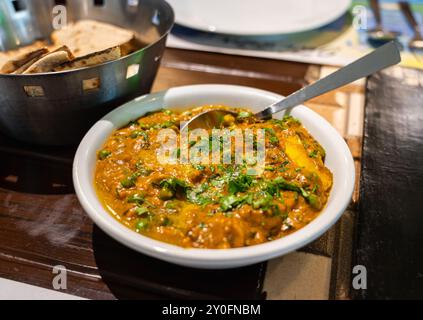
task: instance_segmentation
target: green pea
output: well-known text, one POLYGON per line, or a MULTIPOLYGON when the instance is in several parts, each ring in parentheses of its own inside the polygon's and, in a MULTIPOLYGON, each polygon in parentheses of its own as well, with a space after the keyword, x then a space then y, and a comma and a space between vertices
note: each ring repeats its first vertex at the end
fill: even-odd
POLYGON ((135 179, 131 178, 133 177, 128 177, 121 181, 121 184, 123 188, 128 189, 134 187, 135 187, 136 183, 135 184, 135 179))
POLYGON ((168 227, 166 226, 170 226, 172 225, 172 221, 167 217, 164 217, 162 220, 161 226, 168 227))
POLYGON ((307 200, 313 209, 317 210, 321 210, 323 205, 319 197, 311 193, 307 199, 307 200))
POLYGON ((172 121, 167 121, 163 123, 162 123, 159 128, 164 129, 170 128, 176 125, 176 123, 172 121))
POLYGON ((159 197, 161 200, 165 201, 173 199, 175 195, 174 191, 173 191, 166 187, 165 187, 160 190, 159 197))
POLYGON ((238 116, 238 120, 247 119, 245 118, 250 118, 252 115, 252 113, 243 111, 241 112, 240 112, 238 116))
POLYGON ((103 150, 99 152, 98 155, 98 159, 100 160, 104 160, 108 158, 112 153, 110 151, 106 150, 103 150))
POLYGON ((149 223, 147 219, 140 219, 137 223, 135 228, 136 228, 137 231, 142 231, 147 229, 149 225, 149 223))

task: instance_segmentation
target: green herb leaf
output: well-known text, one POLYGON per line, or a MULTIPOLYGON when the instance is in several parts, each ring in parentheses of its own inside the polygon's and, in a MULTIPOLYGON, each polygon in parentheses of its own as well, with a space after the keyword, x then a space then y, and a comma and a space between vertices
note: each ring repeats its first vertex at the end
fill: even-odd
POLYGON ((226 212, 229 211, 234 208, 241 203, 242 203, 242 198, 239 198, 234 195, 229 195, 231 196, 222 197, 220 201, 220 204, 222 211, 226 212))
POLYGON ((321 209, 322 205, 319 197, 312 193, 307 191, 295 184, 287 181, 284 178, 281 177, 277 178, 268 184, 268 192, 272 194, 273 191, 273 194, 278 191, 278 189, 286 190, 296 192, 304 197, 311 206, 315 209, 321 209))
POLYGON ((276 171, 276 168, 271 166, 266 166, 265 169, 265 171, 273 172, 276 171))
POLYGON ((194 169, 198 170, 199 171, 203 171, 207 168, 205 166, 197 164, 193 164, 194 169))
POLYGON ((247 203, 250 204, 252 203, 252 195, 238 196, 238 197, 234 195, 231 195, 220 198, 220 202, 221 209, 223 212, 227 212, 238 207, 243 205, 247 203))
POLYGON ((138 205, 140 205, 144 203, 145 199, 143 195, 138 194, 134 194, 134 195, 129 196, 127 202, 130 203, 134 203, 138 205))
POLYGON ((259 195, 257 200, 253 202, 253 208, 256 209, 267 209, 272 204, 273 198, 269 193, 265 192, 260 194, 259 195))
POLYGON ((137 170, 137 174, 140 176, 145 177, 147 177, 154 171, 145 167, 142 161, 138 161, 135 166, 137 170))
POLYGON ((229 181, 228 188, 229 193, 232 194, 236 194, 240 192, 246 192, 251 186, 254 180, 250 175, 243 174, 238 177, 234 179, 229 181))
POLYGON ((144 216, 149 214, 150 213, 149 209, 143 206, 139 207, 135 210, 135 211, 138 216, 144 216))
POLYGON ((278 145, 280 141, 279 140, 276 136, 271 136, 269 140, 271 144, 276 145, 278 145))
POLYGON ((181 193, 186 195, 188 190, 190 189, 190 187, 186 182, 176 178, 172 178, 161 181, 159 185, 162 189, 159 196, 161 200, 169 200, 173 198, 177 193, 181 193))
POLYGON ((176 191, 178 188, 187 189, 189 188, 189 185, 184 181, 177 178, 169 178, 171 179, 166 179, 160 182, 160 186, 162 187, 166 187, 172 190, 176 191))
POLYGON ((163 129, 171 128, 172 127, 176 125, 176 122, 172 121, 167 121, 163 123, 159 126, 163 129))
POLYGON ((309 157, 312 158, 317 158, 318 156, 318 152, 319 151, 316 150, 312 151, 310 154, 309 152, 309 157))
POLYGON ((239 120, 243 120, 251 117, 252 115, 252 113, 250 112, 243 111, 239 113, 237 119, 239 120))

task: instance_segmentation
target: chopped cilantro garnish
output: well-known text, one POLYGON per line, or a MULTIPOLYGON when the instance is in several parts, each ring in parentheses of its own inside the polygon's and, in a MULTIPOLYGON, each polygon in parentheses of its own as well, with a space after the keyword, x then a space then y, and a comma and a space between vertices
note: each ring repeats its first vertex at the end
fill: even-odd
POLYGON ((160 126, 160 128, 165 129, 170 128, 176 125, 177 124, 173 121, 167 121, 163 123, 160 126))
POLYGON ((243 111, 239 113, 237 119, 239 120, 243 120, 251 117, 252 115, 252 113, 250 112, 243 111))
POLYGON ((243 197, 238 197, 234 195, 228 195, 230 196, 223 197, 221 198, 220 203, 220 204, 222 211, 226 212, 237 207, 238 206, 243 203, 244 199, 243 197))
POLYGON ((152 170, 145 167, 142 161, 139 161, 135 166, 137 170, 137 174, 140 176, 147 177, 152 173, 152 170))
POLYGON ((266 192, 263 192, 258 195, 258 199, 253 202, 253 208, 256 209, 266 209, 271 205, 273 201, 273 196, 266 192))
POLYGON ((279 143, 279 139, 275 136, 271 136, 269 140, 271 143, 271 144, 275 145, 278 145, 279 143))
POLYGON ((149 209, 143 206, 136 208, 136 210, 135 211, 138 216, 144 216, 149 214, 150 213, 149 209))
POLYGON ((317 158, 318 154, 318 152, 319 151, 315 150, 311 152, 310 151, 309 156, 311 158, 317 158))
POLYGON ((137 139, 138 137, 142 137, 146 140, 148 140, 148 134, 144 131, 136 130, 131 133, 131 138, 133 139, 137 139))
POLYGON ((230 194, 236 194, 240 192, 244 192, 248 190, 251 186, 253 182, 253 178, 252 176, 243 174, 238 177, 234 179, 229 181, 228 190, 230 194))
POLYGON ((134 203, 138 205, 142 205, 140 204, 144 203, 145 199, 143 195, 138 194, 134 194, 134 195, 129 196, 127 201, 129 202, 127 203, 134 203))
POLYGON ((207 168, 205 166, 197 164, 195 164, 193 165, 194 169, 195 169, 199 171, 203 171, 207 168))
POLYGON ((190 187, 185 181, 175 178, 169 178, 171 179, 166 179, 162 181, 158 184, 161 189, 160 194, 159 196, 161 200, 169 200, 173 198, 178 194, 182 194, 186 195, 188 190, 190 189, 190 187))

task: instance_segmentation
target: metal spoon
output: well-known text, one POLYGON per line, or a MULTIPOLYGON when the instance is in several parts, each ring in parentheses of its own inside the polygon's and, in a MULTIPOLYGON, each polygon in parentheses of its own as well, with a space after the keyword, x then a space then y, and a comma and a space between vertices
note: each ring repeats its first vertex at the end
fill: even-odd
POLYGON ((371 0, 370 3, 371 8, 374 14, 374 15, 376 22, 376 27, 373 29, 368 31, 368 36, 370 41, 381 43, 392 41, 396 39, 398 34, 396 33, 384 30, 382 22, 381 10, 380 8, 379 1, 377 0, 371 0))
POLYGON ((409 3, 402 0, 399 4, 401 9, 409 24, 414 31, 414 37, 411 41, 410 39, 409 45, 410 49, 422 50, 423 48, 423 37, 418 24, 413 14, 409 3))
MULTIPOLYGON (((382 46, 371 53, 347 66, 342 68, 330 75, 294 93, 283 100, 272 105, 266 109, 256 114, 255 117, 262 120, 271 118, 273 114, 295 107, 311 99, 370 75, 385 68, 398 64, 401 60, 399 45, 395 42, 391 42, 382 46)), ((205 112, 195 117, 185 124, 182 129, 198 129, 196 128, 209 129, 216 128, 222 126, 222 119, 227 115, 239 116, 235 112, 218 109, 205 112)))

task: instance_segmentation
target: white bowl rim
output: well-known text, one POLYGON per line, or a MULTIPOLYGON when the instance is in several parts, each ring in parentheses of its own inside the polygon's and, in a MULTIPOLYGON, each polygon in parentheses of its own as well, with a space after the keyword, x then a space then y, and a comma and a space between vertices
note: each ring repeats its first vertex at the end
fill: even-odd
MULTIPOLYGON (((355 183, 355 165, 350 151, 344 140, 334 128, 321 116, 304 106, 295 107, 315 120, 317 125, 323 128, 337 146, 340 158, 345 166, 345 179, 338 188, 342 197, 333 205, 324 209, 315 220, 303 228, 283 238, 262 244, 248 247, 227 249, 187 249, 152 239, 134 232, 116 220, 100 203, 94 192, 94 177, 92 173, 92 183, 88 184, 83 182, 84 169, 93 172, 93 168, 86 168, 87 159, 90 155, 90 144, 97 139, 101 139, 104 144, 110 133, 102 135, 106 126, 110 127, 110 119, 114 119, 131 103, 145 103, 162 95, 171 94, 177 95, 196 92, 206 95, 210 91, 234 92, 264 96, 277 101, 283 99, 281 95, 258 89, 242 86, 210 84, 178 87, 161 92, 140 97, 114 110, 94 125, 81 142, 75 157, 73 169, 73 177, 76 194, 82 206, 94 223, 110 236, 125 245, 135 250, 156 258, 183 265, 204 266, 223 268, 232 266, 252 264, 287 254, 306 245, 320 237, 335 224, 345 211, 350 203, 355 183)), ((145 113, 140 112, 140 117, 145 113)))

